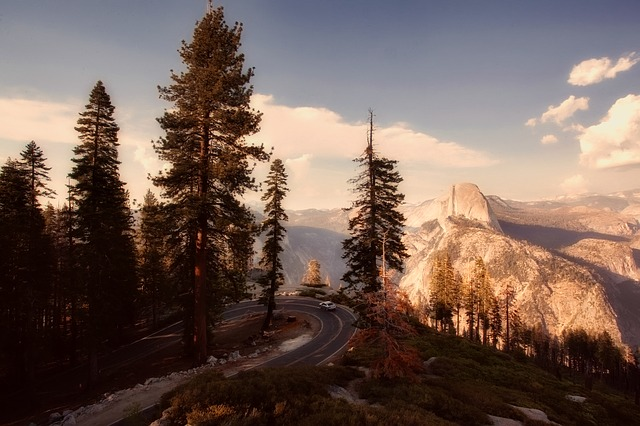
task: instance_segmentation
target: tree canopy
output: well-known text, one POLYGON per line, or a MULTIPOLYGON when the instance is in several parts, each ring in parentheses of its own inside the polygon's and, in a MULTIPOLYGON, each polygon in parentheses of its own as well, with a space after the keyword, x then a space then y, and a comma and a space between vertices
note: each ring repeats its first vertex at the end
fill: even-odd
POLYGON ((249 107, 253 88, 250 84, 254 69, 244 69, 244 55, 240 52, 242 25, 237 23, 231 28, 225 23, 223 8, 210 8, 201 21, 197 22, 191 42, 183 42, 179 52, 185 67, 184 71, 171 74, 172 85, 159 88, 161 98, 173 104, 158 120, 166 135, 153 144, 161 160, 170 164, 170 169, 154 178, 154 183, 162 188, 164 196, 170 200, 168 207, 182 233, 181 241, 185 257, 192 266, 191 283, 185 284, 193 293, 193 307, 186 310, 193 312, 192 346, 196 363, 203 363, 206 359, 207 349, 208 299, 220 306, 224 303, 224 288, 238 284, 236 272, 246 270, 246 263, 237 266, 233 260, 239 253, 246 259, 250 254, 247 249, 253 237, 253 215, 236 198, 255 188, 250 161, 264 161, 269 158, 262 146, 254 146, 247 143, 245 137, 258 131, 262 114, 249 107))
POLYGON ((347 264, 347 271, 342 278, 350 287, 367 292, 380 290, 382 286, 380 270, 383 266, 391 270, 403 271, 403 260, 407 257, 406 249, 402 240, 405 217, 398 209, 405 197, 398 189, 398 185, 402 182, 402 178, 396 168, 396 161, 388 159, 379 155, 373 142, 374 127, 373 122, 373 111, 369 110, 369 129, 366 150, 353 161, 359 164, 360 172, 351 182, 356 198, 349 210, 353 210, 354 214, 349 220, 348 228, 351 236, 343 242, 343 256, 347 264))

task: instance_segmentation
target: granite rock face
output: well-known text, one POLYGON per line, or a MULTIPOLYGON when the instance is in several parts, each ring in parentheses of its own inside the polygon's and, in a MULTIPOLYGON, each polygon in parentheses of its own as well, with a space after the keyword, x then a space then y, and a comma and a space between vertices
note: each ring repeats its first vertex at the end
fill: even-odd
MULTIPOLYGON (((580 327, 592 332, 608 331, 615 341, 634 345, 640 342, 640 315, 636 313, 640 305, 640 287, 637 281, 640 275, 636 262, 638 252, 633 247, 638 227, 637 220, 628 214, 629 209, 622 202, 618 207, 627 210, 624 214, 606 206, 579 205, 580 200, 573 200, 569 203, 526 203, 505 201, 497 197, 485 197, 474 184, 461 184, 453 186, 447 195, 421 205, 420 214, 412 216, 405 241, 410 253, 404 274, 399 278, 400 284, 415 304, 428 302, 431 270, 436 253, 445 250, 449 252, 455 268, 464 276, 470 273, 474 259, 481 256, 486 266, 497 295, 510 285, 515 291, 515 305, 526 325, 538 325, 552 334, 560 335, 563 330, 580 327)), ((602 205, 607 199, 599 199, 602 205)))
MULTIPOLYGON (((560 335, 563 330, 580 327, 593 332, 607 330, 616 341, 634 345, 640 344, 640 205, 640 190, 607 195, 595 195, 530 202, 505 200, 497 196, 485 196, 477 186, 471 183, 461 183, 452 186, 437 198, 415 205, 402 205, 401 210, 405 217, 405 242, 410 256, 406 261, 404 273, 394 277, 416 305, 428 301, 431 269, 435 253, 448 249, 455 268, 464 276, 469 274, 475 257, 484 259, 497 295, 510 285, 516 292, 515 305, 527 326, 539 325, 550 333, 560 335)), ((283 260, 287 285, 296 288, 310 259, 320 260, 322 277, 328 277, 332 287, 337 290, 346 267, 342 258, 342 242, 347 236, 348 213, 339 209, 289 212, 288 234, 284 246, 283 260)))

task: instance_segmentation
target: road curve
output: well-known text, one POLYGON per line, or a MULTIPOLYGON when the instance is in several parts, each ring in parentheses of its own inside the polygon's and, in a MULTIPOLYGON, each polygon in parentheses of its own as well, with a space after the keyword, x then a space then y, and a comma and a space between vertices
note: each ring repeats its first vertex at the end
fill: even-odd
MULTIPOLYGON (((343 351, 356 330, 353 324, 356 318, 352 311, 339 305, 335 311, 326 311, 319 309, 318 300, 309 298, 297 297, 280 297, 276 299, 277 309, 282 309, 286 315, 294 315, 298 312, 313 316, 320 322, 320 331, 307 343, 299 347, 267 361, 259 366, 265 367, 299 365, 321 365, 326 363, 337 354, 343 351)), ((233 320, 252 312, 266 313, 266 308, 261 305, 257 305, 255 301, 247 301, 229 307, 222 316, 226 320, 233 320)))

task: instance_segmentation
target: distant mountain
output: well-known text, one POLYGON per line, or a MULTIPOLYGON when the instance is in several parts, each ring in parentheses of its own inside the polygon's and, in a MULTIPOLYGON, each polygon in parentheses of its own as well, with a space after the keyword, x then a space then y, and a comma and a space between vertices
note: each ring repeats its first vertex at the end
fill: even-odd
MULTIPOLYGON (((515 304, 525 322, 530 325, 538 324, 553 334, 559 334, 566 329, 581 327, 594 332, 607 330, 615 340, 633 345, 640 344, 640 234, 640 191, 630 191, 607 195, 590 195, 532 202, 505 200, 497 196, 485 196, 476 185, 467 183, 453 185, 445 195, 418 205, 406 205, 401 208, 406 218, 406 243, 410 255, 403 274, 397 278, 415 304, 428 300, 431 268, 436 251, 448 249, 456 269, 464 275, 469 273, 472 262, 478 256, 483 257, 497 294, 509 284, 516 290, 515 304)), ((289 212, 288 235, 283 260, 289 286, 298 286, 310 258, 320 261, 323 275, 329 276, 333 287, 338 289, 340 278, 345 270, 341 245, 347 234, 348 213, 342 209, 289 212)))

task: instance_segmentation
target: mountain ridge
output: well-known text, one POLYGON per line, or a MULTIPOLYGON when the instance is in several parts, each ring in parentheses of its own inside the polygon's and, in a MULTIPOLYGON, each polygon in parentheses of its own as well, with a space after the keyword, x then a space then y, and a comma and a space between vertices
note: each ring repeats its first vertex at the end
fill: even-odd
MULTIPOLYGON (((506 200, 494 195, 485 196, 474 183, 462 183, 451 186, 442 196, 417 204, 400 206, 406 218, 406 234, 404 240, 410 254, 403 274, 397 274, 395 278, 417 306, 428 300, 431 268, 435 254, 443 250, 450 251, 456 268, 462 273, 468 273, 470 261, 479 256, 484 260, 497 295, 508 285, 514 286, 516 291, 515 304, 527 325, 537 325, 553 334, 561 334, 563 330, 579 327, 595 332, 605 330, 617 341, 633 345, 640 343, 640 283, 640 223, 640 190, 634 190, 605 195, 589 194, 585 196, 536 201, 520 201, 506 200)), ((289 212, 290 240, 285 248, 285 270, 294 271, 287 276, 287 286, 297 286, 309 259, 314 258, 320 261, 323 277, 328 275, 334 289, 339 287, 339 280, 346 268, 341 257, 341 243, 347 236, 348 212, 342 209, 310 210, 289 212)))

